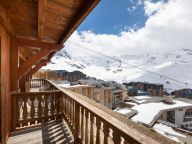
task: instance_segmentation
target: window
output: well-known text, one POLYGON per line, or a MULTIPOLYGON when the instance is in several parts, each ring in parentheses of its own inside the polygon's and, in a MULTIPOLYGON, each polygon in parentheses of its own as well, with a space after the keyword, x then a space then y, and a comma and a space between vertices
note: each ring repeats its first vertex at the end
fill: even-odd
POLYGON ((167 114, 167 121, 173 123, 175 123, 175 111, 168 111, 167 114))
POLYGON ((192 108, 189 108, 191 109, 187 109, 185 112, 185 115, 188 116, 192 116, 192 108))

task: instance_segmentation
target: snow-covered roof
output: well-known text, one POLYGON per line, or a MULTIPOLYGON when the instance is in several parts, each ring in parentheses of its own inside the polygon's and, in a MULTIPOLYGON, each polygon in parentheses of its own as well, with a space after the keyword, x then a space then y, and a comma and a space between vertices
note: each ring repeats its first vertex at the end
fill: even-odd
POLYGON ((173 100, 173 104, 167 104, 163 102, 154 102, 148 103, 137 105, 131 108, 137 111, 138 112, 137 115, 136 115, 131 119, 134 121, 142 123, 146 125, 150 126, 155 122, 157 117, 160 113, 161 111, 166 110, 178 108, 183 107, 192 106, 192 103, 188 103, 183 101, 175 100, 173 100))
POLYGON ((72 88, 85 87, 90 87, 92 86, 86 85, 69 85, 65 84, 61 84, 58 86, 65 88, 72 88))
POLYGON ((152 97, 147 95, 145 96, 134 96, 134 98, 139 99, 143 99, 152 98, 152 97))
POLYGON ((135 106, 135 105, 139 105, 137 103, 131 102, 124 102, 124 103, 135 106))
POLYGON ((123 108, 125 109, 115 109, 114 111, 118 112, 118 113, 126 115, 127 114, 131 112, 131 110, 127 108, 123 108))
POLYGON ((123 115, 127 116, 129 118, 136 114, 137 112, 137 111, 132 109, 126 108, 116 108, 114 111, 123 115))
POLYGON ((58 84, 58 86, 63 87, 67 87, 71 85, 69 84, 58 84))
POLYGON ((185 135, 175 131, 176 130, 172 130, 174 129, 166 125, 159 123, 157 125, 156 123, 153 127, 153 129, 156 129, 154 130, 161 134, 177 142, 182 142, 177 138, 180 137, 186 138, 186 136, 185 135))

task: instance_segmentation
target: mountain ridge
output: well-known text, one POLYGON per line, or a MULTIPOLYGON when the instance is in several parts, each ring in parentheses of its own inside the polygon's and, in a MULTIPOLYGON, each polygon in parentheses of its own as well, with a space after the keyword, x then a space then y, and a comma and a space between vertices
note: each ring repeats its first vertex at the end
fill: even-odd
POLYGON ((117 56, 113 59, 109 57, 101 55, 97 55, 89 57, 72 57, 67 51, 63 49, 54 56, 51 62, 46 66, 42 69, 48 69, 59 70, 57 69, 71 71, 78 70, 84 73, 89 76, 104 80, 114 80, 120 82, 120 83, 134 81, 138 81, 163 84, 167 91, 172 91, 177 89, 186 88, 191 88, 192 82, 190 79, 192 79, 191 72, 192 74, 192 49, 182 49, 179 51, 171 53, 157 53, 159 52, 130 55, 117 56))

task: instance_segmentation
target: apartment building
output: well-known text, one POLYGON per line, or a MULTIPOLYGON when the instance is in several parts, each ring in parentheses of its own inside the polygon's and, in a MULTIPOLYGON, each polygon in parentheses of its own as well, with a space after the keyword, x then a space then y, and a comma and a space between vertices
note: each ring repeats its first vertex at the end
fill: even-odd
MULTIPOLYGON (((110 95, 111 99, 109 100, 112 101, 112 105, 109 106, 114 109, 114 108, 118 107, 120 103, 124 101, 127 97, 128 96, 127 94, 127 90, 124 85, 120 84, 116 83, 118 82, 111 81, 107 82, 102 80, 99 80, 95 78, 86 78, 88 79, 83 79, 79 80, 80 85, 81 84, 84 84, 85 86, 85 84, 94 86, 98 88, 98 92, 99 91, 102 89, 104 89, 105 92, 103 92, 107 94, 105 95, 110 95)), ((102 100, 99 101, 103 104, 102 100)), ((102 98, 100 99, 104 99, 106 98, 102 98)), ((101 98, 103 96, 102 94, 101 98)))
POLYGON ((120 103, 124 101, 127 97, 127 91, 123 89, 113 89, 112 92, 113 97, 112 95, 113 102, 113 106, 111 107, 115 108, 118 107, 120 103))
POLYGON ((189 107, 181 107, 179 108, 166 111, 164 111, 159 119, 166 121, 167 121, 176 125, 179 127, 190 130, 192 130, 192 106, 187 106, 189 107))
POLYGON ((84 85, 71 85, 73 86, 67 85, 59 85, 62 87, 70 90, 83 95, 91 99, 92 99, 97 102, 111 109, 112 109, 112 90, 109 88, 101 87, 99 88, 94 86, 84 85))
POLYGON ((41 70, 37 71, 34 75, 35 78, 43 78, 53 80, 61 81, 66 80, 70 82, 74 82, 86 77, 86 75, 79 71, 67 72, 69 71, 63 70, 41 70))
POLYGON ((156 83, 154 84, 146 82, 132 82, 128 83, 124 83, 125 86, 129 89, 128 93, 130 94, 128 95, 138 94, 137 90, 138 91, 142 91, 148 93, 148 95, 153 96, 162 96, 164 95, 164 91, 163 91, 164 89, 162 84, 158 84, 156 83))
POLYGON ((177 97, 183 97, 192 99, 192 89, 186 88, 182 89, 181 89, 173 91, 173 92, 171 93, 177 97))

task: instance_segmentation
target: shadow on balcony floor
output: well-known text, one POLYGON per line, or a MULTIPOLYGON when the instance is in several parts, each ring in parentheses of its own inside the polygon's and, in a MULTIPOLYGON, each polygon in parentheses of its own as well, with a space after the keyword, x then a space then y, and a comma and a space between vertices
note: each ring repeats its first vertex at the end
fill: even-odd
POLYGON ((8 140, 7 144, 73 144, 73 138, 71 134, 65 124, 66 123, 61 122, 53 121, 31 128, 28 128, 24 130, 11 133, 11 135, 8 140))

